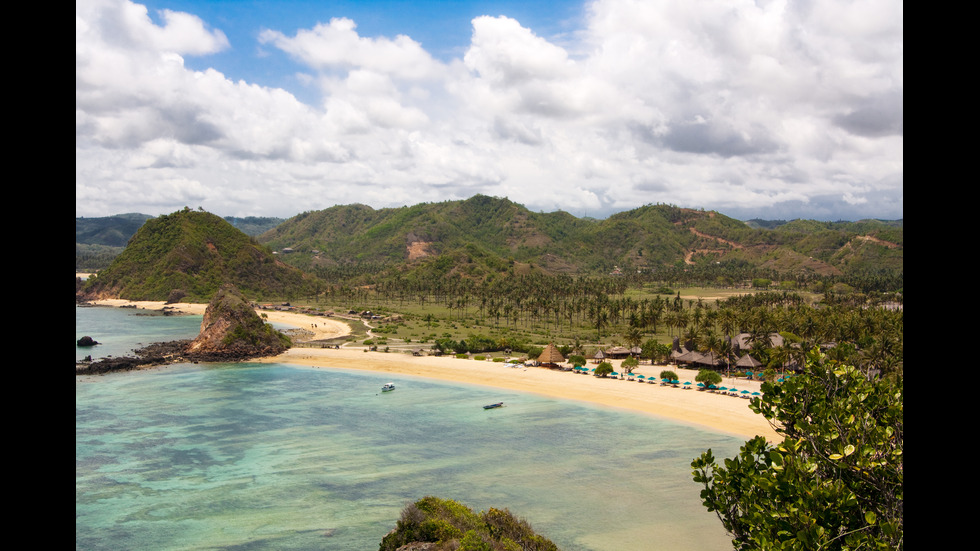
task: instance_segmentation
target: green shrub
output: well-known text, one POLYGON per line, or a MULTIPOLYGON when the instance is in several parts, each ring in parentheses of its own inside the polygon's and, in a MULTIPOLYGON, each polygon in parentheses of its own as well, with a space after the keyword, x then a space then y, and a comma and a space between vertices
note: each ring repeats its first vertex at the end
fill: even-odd
POLYGON ((488 511, 477 514, 467 507, 455 501, 441 499, 429 496, 404 507, 395 529, 384 537, 378 551, 393 551, 409 543, 418 542, 435 543, 438 549, 456 549, 460 551, 558 551, 557 546, 546 538, 535 533, 527 521, 516 517, 507 510, 492 508, 488 511))
POLYGON ((598 377, 605 377, 613 372, 613 368, 611 363, 607 362, 601 362, 595 369, 594 375, 598 377))

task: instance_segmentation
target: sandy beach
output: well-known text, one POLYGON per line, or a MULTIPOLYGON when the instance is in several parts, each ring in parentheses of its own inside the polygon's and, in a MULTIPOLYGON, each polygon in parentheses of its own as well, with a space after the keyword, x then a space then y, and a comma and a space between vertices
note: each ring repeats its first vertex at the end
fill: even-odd
MULTIPOLYGON (((573 400, 655 416, 745 438, 762 435, 772 442, 782 440, 764 418, 748 409, 749 400, 740 397, 683 387, 683 383, 689 381, 695 386, 696 371, 669 366, 641 365, 633 371, 635 376, 658 377, 661 370, 668 369, 676 372, 682 385, 678 388, 642 382, 609 378, 605 379, 575 372, 533 367, 511 367, 503 363, 450 357, 416 356, 406 352, 370 352, 359 346, 347 346, 336 349, 295 347, 280 355, 258 361, 324 368, 353 369, 442 380, 531 393, 561 399, 573 400)), ((285 311, 261 310, 268 321, 312 331, 314 340, 344 336, 350 332, 349 326, 338 320, 285 311)), ((102 300, 93 303, 108 306, 132 306, 145 309, 161 309, 166 306, 176 311, 193 314, 204 314, 206 304, 166 304, 162 302, 136 302, 121 300, 102 300)), ((760 390, 760 382, 725 377, 721 385, 751 392, 760 390)), ((617 361, 613 361, 614 367, 619 371, 617 361)))

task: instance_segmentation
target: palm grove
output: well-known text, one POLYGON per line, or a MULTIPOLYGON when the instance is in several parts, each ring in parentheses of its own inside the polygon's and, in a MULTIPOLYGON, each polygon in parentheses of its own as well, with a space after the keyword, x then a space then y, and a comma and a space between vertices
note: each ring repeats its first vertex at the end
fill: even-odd
POLYGON ((381 280, 371 287, 337 286, 319 297, 330 302, 357 304, 359 308, 398 312, 430 312, 417 315, 453 321, 476 332, 467 340, 482 347, 461 352, 484 352, 507 349, 519 350, 530 341, 545 339, 561 343, 571 352, 584 353, 585 343, 602 342, 642 348, 644 358, 660 362, 666 361, 671 348, 663 344, 677 338, 689 348, 712 353, 734 365, 736 359, 730 337, 745 333, 754 357, 763 364, 776 368, 789 364, 803 365, 803 354, 817 346, 837 361, 885 374, 901 371, 903 355, 903 310, 875 306, 873 295, 824 293, 821 303, 815 304, 801 293, 786 291, 763 291, 716 300, 684 299, 659 282, 652 293, 640 290, 653 285, 625 277, 615 278, 581 277, 533 274, 477 280, 457 276, 415 275, 381 280), (773 346, 773 335, 783 336, 780 346, 773 346))

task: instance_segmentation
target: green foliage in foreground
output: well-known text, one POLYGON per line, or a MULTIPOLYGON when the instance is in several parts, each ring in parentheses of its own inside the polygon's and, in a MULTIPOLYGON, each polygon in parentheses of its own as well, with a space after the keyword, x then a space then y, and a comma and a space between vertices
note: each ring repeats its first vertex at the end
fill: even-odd
POLYGON ((767 418, 785 439, 774 447, 760 436, 747 442, 735 458, 725 460, 723 466, 717 465, 710 449, 692 462, 694 480, 704 485, 700 495, 707 510, 716 512, 733 539, 734 549, 903 549, 903 384, 900 377, 872 381, 854 367, 823 365, 823 359, 815 355, 810 358, 807 373, 779 384, 766 383, 762 385, 763 397, 752 399, 751 409, 767 418))
POLYGON ((513 516, 509 511, 492 508, 488 511, 476 513, 469 508, 455 501, 428 496, 404 508, 395 530, 385 536, 380 545, 379 551, 393 551, 406 544, 416 542, 429 542, 437 544, 436 549, 467 551, 557 551, 558 547, 548 539, 535 533, 527 521, 513 516))

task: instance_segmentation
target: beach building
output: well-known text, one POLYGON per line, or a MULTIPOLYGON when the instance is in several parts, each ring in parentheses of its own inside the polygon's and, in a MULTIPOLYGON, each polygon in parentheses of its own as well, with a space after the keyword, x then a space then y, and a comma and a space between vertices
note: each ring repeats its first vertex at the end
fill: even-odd
POLYGON ((566 360, 564 357, 553 343, 549 343, 545 348, 541 355, 538 358, 538 363, 543 366, 550 367, 557 367, 566 360))

